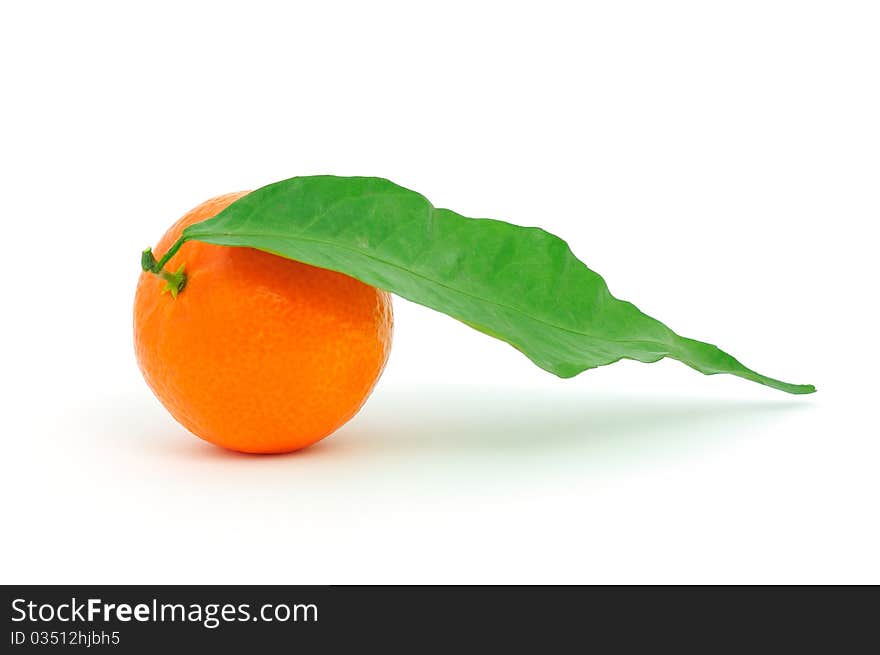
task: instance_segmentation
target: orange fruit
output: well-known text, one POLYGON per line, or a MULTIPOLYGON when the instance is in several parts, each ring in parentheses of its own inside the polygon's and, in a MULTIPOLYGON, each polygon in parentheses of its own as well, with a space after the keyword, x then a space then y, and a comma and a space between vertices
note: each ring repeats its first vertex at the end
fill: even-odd
MULTIPOLYGON (((169 261, 164 270, 173 271, 184 265, 187 283, 176 298, 163 290, 166 282, 149 272, 140 274, 134 308, 134 341, 138 363, 149 386, 172 415, 193 434, 224 448, 251 453, 279 453, 301 449, 332 433, 355 415, 371 392, 386 363, 392 338, 392 312, 390 295, 346 275, 322 269, 249 248, 217 246, 189 240, 169 261)), ((247 192, 215 197, 192 210, 169 229, 153 251, 163 256, 188 225, 210 218, 247 192)))

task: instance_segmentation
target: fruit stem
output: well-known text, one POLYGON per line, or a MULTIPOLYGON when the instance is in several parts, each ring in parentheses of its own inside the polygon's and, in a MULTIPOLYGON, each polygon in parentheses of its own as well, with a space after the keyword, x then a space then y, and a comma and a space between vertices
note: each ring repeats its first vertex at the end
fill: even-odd
POLYGON ((185 242, 185 238, 181 236, 172 246, 158 262, 149 247, 142 251, 141 260, 141 266, 143 271, 151 273, 158 276, 166 282, 163 292, 167 291, 171 293, 172 297, 176 299, 177 295, 185 288, 187 280, 183 263, 174 273, 164 269, 164 266, 185 242))

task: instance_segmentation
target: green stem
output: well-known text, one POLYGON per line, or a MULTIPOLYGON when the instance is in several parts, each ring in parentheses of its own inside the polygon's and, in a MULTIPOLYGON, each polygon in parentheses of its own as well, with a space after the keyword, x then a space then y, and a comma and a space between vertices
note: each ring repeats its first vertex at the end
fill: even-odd
POLYGON ((173 272, 165 270, 164 267, 185 242, 186 238, 182 237, 176 241, 160 260, 156 260, 150 247, 142 251, 141 260, 141 266, 143 271, 151 273, 166 281, 166 285, 162 291, 169 291, 175 299, 182 290, 186 287, 187 277, 184 271, 184 265, 180 266, 177 271, 173 272))

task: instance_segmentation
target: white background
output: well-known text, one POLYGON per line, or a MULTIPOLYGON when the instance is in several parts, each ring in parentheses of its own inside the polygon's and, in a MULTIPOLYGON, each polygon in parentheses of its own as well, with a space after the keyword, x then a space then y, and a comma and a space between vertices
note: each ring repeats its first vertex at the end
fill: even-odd
POLYGON ((148 3, 6 3, 0 11, 2 236, 2 492, 0 580, 6 583, 151 583, 880 582, 877 259, 880 159, 880 20, 872 2, 446 2, 148 3), (130 312, 141 251, 187 210, 210 196, 313 173, 380 175, 420 191, 440 207, 547 228, 567 239, 580 257, 607 278, 612 290, 683 334, 719 344, 763 373, 820 388, 812 397, 793 397, 728 376, 705 377, 675 362, 617 364, 562 381, 538 369, 511 348, 430 310, 397 300, 395 346, 384 378, 361 414, 335 435, 302 453, 272 457, 241 456, 211 447, 180 428, 151 395, 134 363, 130 312))

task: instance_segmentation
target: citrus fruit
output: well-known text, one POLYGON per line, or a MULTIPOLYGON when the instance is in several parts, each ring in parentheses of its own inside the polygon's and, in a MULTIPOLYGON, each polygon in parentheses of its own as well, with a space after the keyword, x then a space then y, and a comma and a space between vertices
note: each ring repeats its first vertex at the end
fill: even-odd
MULTIPOLYGON (((134 340, 138 363, 149 386, 169 412, 193 434, 224 448, 251 453, 279 453, 301 449, 331 434, 355 415, 370 394, 386 363, 392 338, 392 312, 390 296, 351 277, 249 248, 219 246, 188 240, 167 263, 165 271, 178 271, 182 266, 187 282, 179 293, 169 293, 164 279, 143 271, 138 282, 134 308, 134 340)), ((180 236, 185 226, 210 218, 248 192, 240 192, 213 198, 195 208, 173 225, 157 244, 155 253, 164 254, 180 236)))

